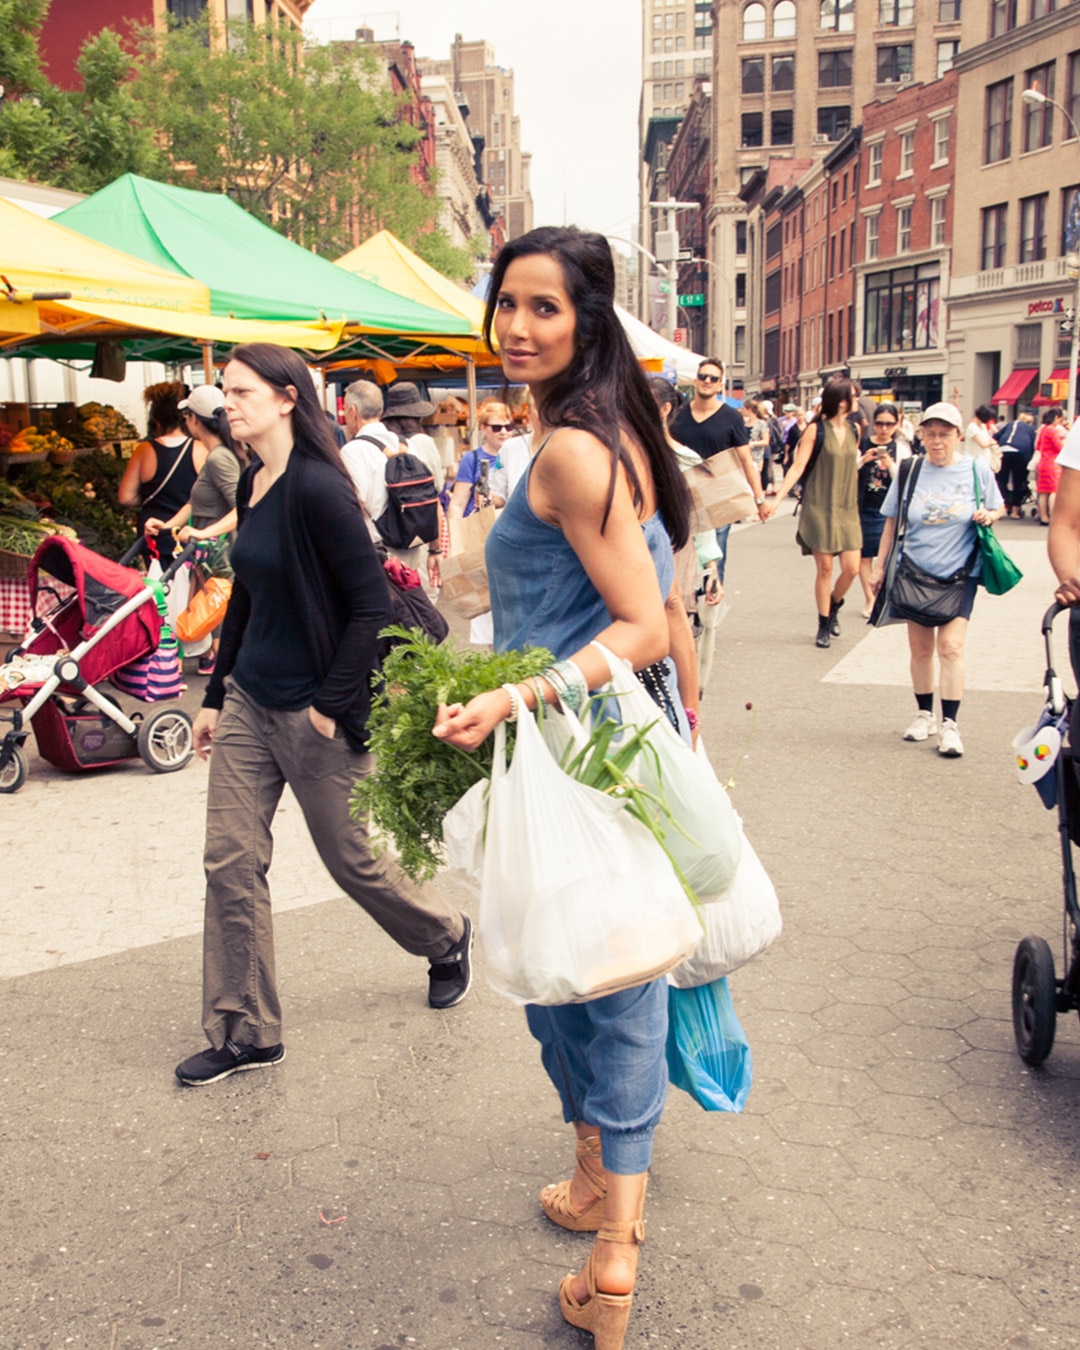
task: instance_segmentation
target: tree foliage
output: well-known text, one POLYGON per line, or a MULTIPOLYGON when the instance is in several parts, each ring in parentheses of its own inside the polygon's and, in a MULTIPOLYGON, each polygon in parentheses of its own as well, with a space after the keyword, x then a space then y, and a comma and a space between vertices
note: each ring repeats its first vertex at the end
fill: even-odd
POLYGON ((241 23, 222 29, 206 18, 163 33, 142 31, 141 58, 133 88, 150 122, 157 128, 170 166, 166 172, 171 181, 206 190, 225 191, 247 210, 302 245, 331 258, 346 252, 354 244, 353 226, 362 238, 385 225, 411 244, 430 234, 444 248, 450 243, 434 226, 438 202, 414 180, 419 132, 400 118, 397 100, 384 81, 372 49, 359 45, 305 46, 300 35, 284 29, 268 30, 241 23))
POLYGON ((245 23, 215 26, 208 16, 161 32, 134 28, 130 42, 106 28, 85 43, 78 62, 81 89, 66 92, 50 82, 41 66, 37 37, 50 0, 0 0, 0 81, 9 95, 0 104, 0 173, 91 193, 127 171, 233 197, 241 206, 294 241, 327 257, 337 257, 383 226, 390 229, 443 273, 462 281, 475 270, 475 252, 454 247, 437 223, 438 199, 417 177, 419 131, 403 120, 372 49, 355 43, 305 47, 303 37, 287 28, 270 29, 245 23))

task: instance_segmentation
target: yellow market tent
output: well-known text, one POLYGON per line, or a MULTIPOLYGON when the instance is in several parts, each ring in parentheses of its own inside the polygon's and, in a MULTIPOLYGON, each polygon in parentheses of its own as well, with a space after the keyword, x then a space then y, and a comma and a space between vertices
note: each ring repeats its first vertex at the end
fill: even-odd
POLYGON ((399 240, 385 228, 335 262, 349 272, 393 292, 435 309, 466 319, 470 323, 472 336, 480 336, 485 305, 437 271, 399 240))
POLYGON ((66 349, 105 340, 133 340, 136 348, 162 335, 173 342, 156 343, 154 354, 163 360, 183 352, 188 358, 207 344, 264 341, 312 352, 328 351, 339 343, 341 322, 261 322, 211 315, 209 290, 203 283, 134 258, 0 199, 0 354, 23 356, 76 355, 66 349))

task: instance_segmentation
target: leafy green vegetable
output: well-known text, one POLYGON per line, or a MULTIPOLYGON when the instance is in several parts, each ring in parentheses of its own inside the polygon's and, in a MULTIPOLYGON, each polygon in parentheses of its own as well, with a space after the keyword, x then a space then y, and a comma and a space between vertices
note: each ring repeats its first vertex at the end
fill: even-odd
POLYGON ((434 738, 432 731, 439 703, 466 702, 483 692, 530 678, 554 662, 551 653, 538 647, 500 653, 477 650, 462 651, 447 643, 436 647, 420 630, 396 626, 385 630, 385 635, 400 640, 382 664, 383 689, 376 696, 368 726, 369 746, 377 761, 374 772, 355 786, 351 801, 352 816, 368 813, 378 830, 395 843, 404 872, 416 881, 429 880, 439 867, 443 817, 476 781, 490 777, 494 752, 491 738, 471 754, 434 738))

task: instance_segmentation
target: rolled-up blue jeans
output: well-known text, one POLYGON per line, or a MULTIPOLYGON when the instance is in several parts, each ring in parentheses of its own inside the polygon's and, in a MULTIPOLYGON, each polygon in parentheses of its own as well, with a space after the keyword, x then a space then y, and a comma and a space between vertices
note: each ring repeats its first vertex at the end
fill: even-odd
POLYGON ((583 1122, 599 1127, 604 1170, 632 1176, 649 1170, 653 1132, 661 1117, 668 1089, 666 1046, 668 1018, 667 980, 658 980, 581 1004, 551 1006, 527 1005, 528 1028, 540 1044, 543 1065, 560 1095, 566 1122, 583 1122))

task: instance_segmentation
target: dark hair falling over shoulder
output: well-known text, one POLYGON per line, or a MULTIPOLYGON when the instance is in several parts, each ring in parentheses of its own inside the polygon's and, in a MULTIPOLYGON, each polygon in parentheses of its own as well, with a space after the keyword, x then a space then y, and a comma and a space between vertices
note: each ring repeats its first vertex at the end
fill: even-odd
POLYGON ((329 463, 351 483, 330 424, 318 400, 313 379, 304 361, 294 351, 268 343, 239 344, 231 350, 229 359, 238 361, 247 366, 281 395, 287 394, 290 386, 295 392, 294 408, 291 415, 294 453, 329 463))
POLYGON ((623 437, 636 441, 649 462, 658 509, 675 548, 683 548, 689 536, 689 488, 668 444, 654 398, 614 308, 615 274, 609 243, 602 235, 568 227, 540 227, 507 243, 498 254, 491 276, 484 322, 484 338, 493 351, 492 334, 498 299, 508 267, 519 258, 541 253, 556 259, 562 270, 565 288, 575 310, 575 353, 569 365, 540 391, 537 410, 547 427, 573 427, 588 431, 609 448, 612 454, 612 471, 604 524, 610 511, 620 463, 625 468, 637 503, 642 501, 641 483, 623 437))

